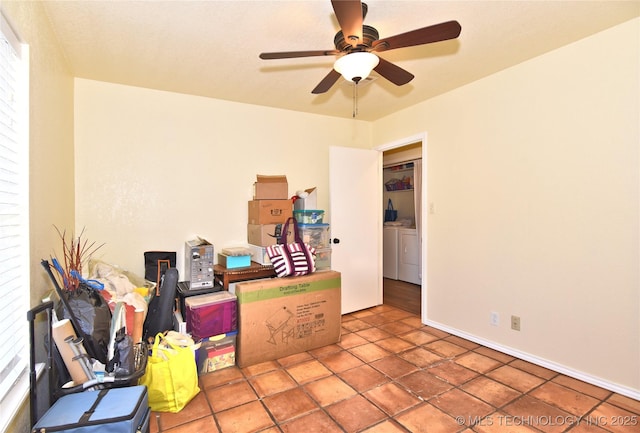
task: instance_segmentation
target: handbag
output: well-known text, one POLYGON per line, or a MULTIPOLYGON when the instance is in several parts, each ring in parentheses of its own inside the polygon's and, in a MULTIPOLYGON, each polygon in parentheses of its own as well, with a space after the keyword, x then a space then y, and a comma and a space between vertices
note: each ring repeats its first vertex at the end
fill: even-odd
POLYGON ((315 271, 315 249, 308 244, 304 243, 301 239, 296 219, 290 217, 284 225, 279 244, 268 246, 266 251, 278 277, 295 276, 307 275, 315 271), (289 225, 291 221, 293 223, 294 243, 287 243, 287 233, 289 233, 289 225))
POLYGON ((388 206, 386 210, 385 211, 385 216, 384 220, 385 222, 390 221, 396 221, 397 217, 397 210, 394 209, 391 198, 388 201, 388 206))
POLYGON ((149 405, 152 411, 176 413, 183 409, 200 391, 194 352, 190 347, 182 347, 175 344, 170 340, 165 340, 163 333, 158 333, 155 338, 151 354, 148 359, 145 373, 140 380, 139 385, 147 385, 149 405))

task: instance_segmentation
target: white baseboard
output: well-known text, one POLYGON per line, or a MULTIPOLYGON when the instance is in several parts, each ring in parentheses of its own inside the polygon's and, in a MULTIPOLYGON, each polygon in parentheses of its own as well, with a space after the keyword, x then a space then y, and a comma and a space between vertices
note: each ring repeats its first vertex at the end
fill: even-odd
POLYGON ((479 344, 537 365, 562 374, 631 398, 636 400, 640 400, 640 390, 635 389, 611 382, 584 372, 570 368, 561 364, 556 363, 516 349, 493 342, 442 324, 437 322, 426 320, 425 324, 434 328, 447 332, 451 334, 479 344))

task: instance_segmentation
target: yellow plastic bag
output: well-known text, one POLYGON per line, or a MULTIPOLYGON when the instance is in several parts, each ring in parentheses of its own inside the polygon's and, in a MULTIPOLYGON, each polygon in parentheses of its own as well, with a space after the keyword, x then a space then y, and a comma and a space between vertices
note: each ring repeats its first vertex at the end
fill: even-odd
POLYGON ((155 338, 152 352, 148 360, 145 373, 140 379, 139 384, 147 386, 149 405, 152 411, 163 412, 180 412, 199 392, 197 368, 192 348, 177 346, 165 340, 162 333, 158 333, 155 338))

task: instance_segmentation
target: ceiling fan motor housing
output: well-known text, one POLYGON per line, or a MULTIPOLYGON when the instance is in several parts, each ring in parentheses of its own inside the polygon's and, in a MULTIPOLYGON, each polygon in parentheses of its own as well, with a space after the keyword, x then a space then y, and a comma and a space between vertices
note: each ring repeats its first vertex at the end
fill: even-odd
POLYGON ((367 25, 363 25, 362 36, 362 41, 359 41, 356 47, 352 46, 351 42, 346 41, 342 31, 339 31, 334 38, 334 44, 337 50, 344 52, 363 51, 371 49, 372 43, 379 39, 379 33, 375 28, 367 25))

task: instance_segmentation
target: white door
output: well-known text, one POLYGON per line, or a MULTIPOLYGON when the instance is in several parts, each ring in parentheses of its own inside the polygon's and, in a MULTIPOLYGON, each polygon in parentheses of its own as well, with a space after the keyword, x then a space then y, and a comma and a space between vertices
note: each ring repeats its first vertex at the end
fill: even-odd
POLYGON ((380 151, 339 147, 330 147, 329 163, 330 167, 330 210, 331 236, 333 240, 331 254, 331 269, 341 272, 342 294, 342 310, 343 314, 379 305, 383 303, 382 278, 382 175, 382 155, 380 151))

